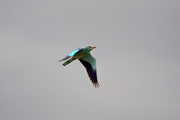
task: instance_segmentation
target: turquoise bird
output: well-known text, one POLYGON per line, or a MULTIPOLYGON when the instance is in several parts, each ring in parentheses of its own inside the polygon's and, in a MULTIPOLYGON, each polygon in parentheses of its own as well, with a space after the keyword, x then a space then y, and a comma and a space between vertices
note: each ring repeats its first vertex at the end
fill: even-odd
POLYGON ((75 50, 68 55, 66 57, 59 61, 60 62, 66 60, 68 60, 64 63, 62 64, 65 66, 77 59, 81 62, 84 66, 85 67, 90 79, 95 87, 98 88, 100 86, 97 79, 96 66, 96 60, 95 58, 91 56, 90 51, 94 49, 95 48, 97 47, 92 46, 88 46, 84 48, 79 48, 75 50))

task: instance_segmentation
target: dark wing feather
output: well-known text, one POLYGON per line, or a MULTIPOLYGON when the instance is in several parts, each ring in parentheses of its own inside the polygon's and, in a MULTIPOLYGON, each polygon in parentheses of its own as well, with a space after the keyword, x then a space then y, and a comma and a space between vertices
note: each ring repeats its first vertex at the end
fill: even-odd
POLYGON ((72 57, 67 55, 66 57, 59 61, 60 62, 64 60, 66 60, 72 57))
MULTIPOLYGON (((86 69, 87 72, 89 76, 91 81, 92 81, 93 85, 98 88, 100 86, 98 82, 97 77, 96 69, 93 68, 91 64, 91 62, 90 64, 87 60, 86 62, 83 58, 79 59, 79 61, 83 64, 86 69)), ((92 57, 92 56, 91 55, 91 57, 92 57)), ((95 63, 95 60, 94 61, 95 63)))
POLYGON ((75 50, 68 55, 64 58, 61 60, 57 62, 60 62, 66 60, 72 57, 76 54, 82 50, 82 48, 79 48, 75 50))

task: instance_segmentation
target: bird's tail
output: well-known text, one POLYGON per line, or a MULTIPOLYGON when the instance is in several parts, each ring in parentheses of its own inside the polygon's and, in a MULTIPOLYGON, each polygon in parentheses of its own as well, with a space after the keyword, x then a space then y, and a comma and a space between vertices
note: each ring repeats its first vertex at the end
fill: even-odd
POLYGON ((71 59, 73 58, 70 59, 64 63, 62 64, 65 66, 69 64, 70 63, 76 59, 71 59))

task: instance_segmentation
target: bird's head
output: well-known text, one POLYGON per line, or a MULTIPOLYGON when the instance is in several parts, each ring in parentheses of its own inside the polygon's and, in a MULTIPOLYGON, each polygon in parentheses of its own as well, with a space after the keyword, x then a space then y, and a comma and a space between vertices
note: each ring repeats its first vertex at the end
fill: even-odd
POLYGON ((92 50, 97 47, 89 45, 88 47, 92 50))

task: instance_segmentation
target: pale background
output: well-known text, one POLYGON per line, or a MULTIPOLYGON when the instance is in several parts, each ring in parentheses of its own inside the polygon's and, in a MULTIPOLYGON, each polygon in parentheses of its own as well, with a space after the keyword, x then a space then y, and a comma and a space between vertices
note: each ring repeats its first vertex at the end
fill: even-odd
POLYGON ((1 0, 0 3, 0 96, 0 120, 180 120, 180 0, 35 0, 1 0), (98 46, 91 52, 97 61, 97 69, 98 79, 101 86, 99 89, 94 88, 82 64, 77 60, 65 67, 60 63, 56 63, 61 59, 74 50, 80 47, 85 47, 88 45, 98 46))

